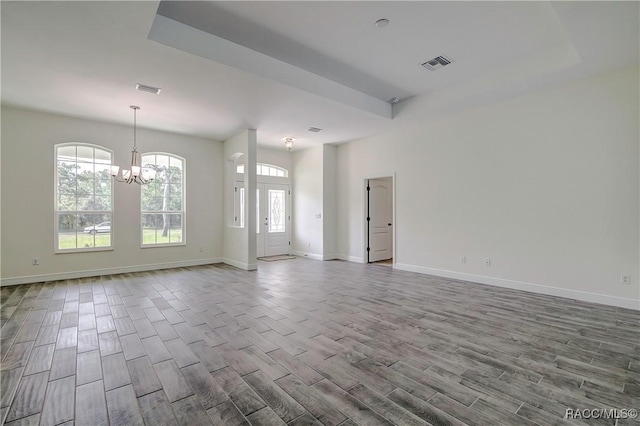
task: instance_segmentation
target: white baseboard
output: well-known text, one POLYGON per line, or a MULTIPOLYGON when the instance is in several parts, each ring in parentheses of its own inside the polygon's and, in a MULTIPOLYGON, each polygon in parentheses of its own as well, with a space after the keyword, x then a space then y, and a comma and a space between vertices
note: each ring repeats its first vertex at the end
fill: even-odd
POLYGON ((303 257, 307 257, 311 259, 318 260, 324 260, 322 255, 313 253, 309 253, 301 251, 293 251, 293 255, 303 257))
POLYGON ((246 263, 238 261, 233 259, 227 258, 222 258, 221 262, 237 268, 249 271, 256 270, 257 268, 257 263, 246 263))
POLYGON ((4 278, 0 282, 0 286, 6 286, 30 283, 82 278, 107 275, 125 273, 140 272, 173 268, 221 263, 223 260, 220 258, 208 258, 204 259, 200 259, 152 264, 136 265, 121 267, 98 269, 47 274, 4 278))
POLYGON ((363 258, 361 257, 354 256, 340 255, 336 255, 336 259, 348 261, 358 263, 365 263, 363 258))
POLYGON ((459 272, 418 266, 413 265, 396 263, 393 267, 395 269, 413 272, 489 285, 541 294, 567 298, 588 302, 602 304, 636 310, 640 310, 640 300, 631 299, 581 291, 524 282, 459 272))
POLYGON ((323 255, 312 253, 305 252, 301 251, 295 251, 295 249, 292 253, 293 255, 302 257, 306 257, 311 259, 324 261, 329 260, 339 259, 340 257, 337 255, 323 255))

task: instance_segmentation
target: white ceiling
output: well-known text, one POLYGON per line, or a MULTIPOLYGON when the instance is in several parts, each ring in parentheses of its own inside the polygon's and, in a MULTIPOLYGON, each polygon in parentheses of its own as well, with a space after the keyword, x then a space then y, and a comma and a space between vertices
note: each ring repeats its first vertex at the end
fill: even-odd
POLYGON ((260 145, 282 147, 284 136, 295 136, 297 149, 321 143, 339 143, 385 131, 404 115, 426 118, 449 111, 498 100, 539 87, 637 63, 639 55, 639 2, 245 2, 239 1, 217 2, 51 2, 1 1, 2 104, 130 125, 130 104, 142 106, 137 122, 143 127, 223 140, 245 128, 257 128, 260 145), (434 73, 419 64, 443 53, 455 62, 434 73), (134 91, 136 82, 163 87, 159 96, 134 91), (393 107, 395 120, 383 117, 393 95, 404 100, 393 107), (380 18, 390 19, 387 28, 375 28, 373 23, 380 18), (320 134, 306 131, 310 125, 324 129, 320 134))

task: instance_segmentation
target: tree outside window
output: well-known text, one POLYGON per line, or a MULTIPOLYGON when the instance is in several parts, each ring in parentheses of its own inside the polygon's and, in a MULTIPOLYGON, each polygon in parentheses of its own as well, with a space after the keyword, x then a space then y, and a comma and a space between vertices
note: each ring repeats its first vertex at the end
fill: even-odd
POLYGON ((141 206, 142 246, 157 245, 184 244, 184 169, 185 159, 166 153, 147 153, 142 156, 142 165, 156 171, 156 178, 149 184, 141 187, 141 206))
POLYGON ((56 163, 56 251, 79 251, 101 249, 107 249, 112 247, 112 182, 110 174, 110 167, 112 160, 112 153, 102 147, 88 144, 71 143, 55 145, 56 163))

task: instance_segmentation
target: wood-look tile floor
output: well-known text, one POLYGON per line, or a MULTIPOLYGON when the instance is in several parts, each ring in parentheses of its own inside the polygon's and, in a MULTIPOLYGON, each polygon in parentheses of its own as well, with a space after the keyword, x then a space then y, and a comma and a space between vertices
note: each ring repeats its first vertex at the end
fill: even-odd
MULTIPOLYGON (((260 263, 258 272, 246 272, 222 265, 216 265, 7 287, 1 288, 1 390, 0 419, 7 424, 146 425, 179 424, 330 425, 423 424, 444 425, 565 424, 565 409, 640 408, 640 312, 397 271, 387 267, 333 261, 294 260, 260 263)), ((615 424, 617 420, 589 419, 588 424, 615 424)), ((639 424, 627 418, 617 424, 639 424)))

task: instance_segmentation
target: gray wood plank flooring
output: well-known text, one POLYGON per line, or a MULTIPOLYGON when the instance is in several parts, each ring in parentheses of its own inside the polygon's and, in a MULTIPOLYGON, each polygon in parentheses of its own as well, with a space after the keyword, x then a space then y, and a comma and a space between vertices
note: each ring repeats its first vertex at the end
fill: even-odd
POLYGON ((201 424, 230 425, 455 425, 561 425, 565 424, 640 425, 637 419, 564 419, 566 409, 640 409, 640 312, 399 271, 388 267, 335 261, 321 262, 300 258, 279 262, 261 262, 258 271, 246 272, 222 264, 32 284, 0 288, 0 424, 152 425, 201 424))

